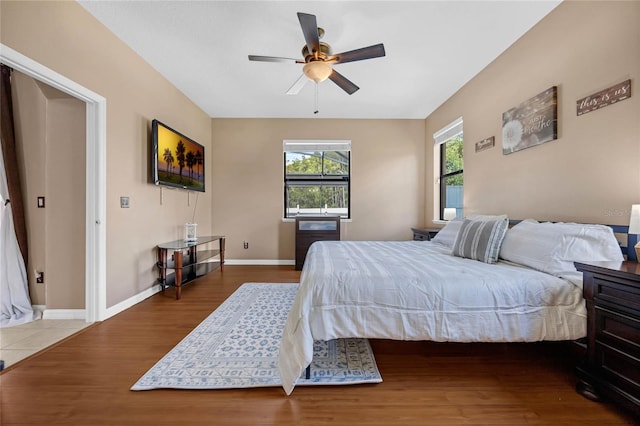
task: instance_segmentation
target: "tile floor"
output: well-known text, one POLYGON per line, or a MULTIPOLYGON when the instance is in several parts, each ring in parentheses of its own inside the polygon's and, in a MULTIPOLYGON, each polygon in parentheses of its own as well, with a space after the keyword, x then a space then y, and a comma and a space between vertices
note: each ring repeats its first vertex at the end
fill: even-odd
POLYGON ((65 338, 90 325, 83 320, 70 320, 42 319, 21 325, 12 327, 0 328, 0 360, 3 360, 5 369, 19 361, 65 338))

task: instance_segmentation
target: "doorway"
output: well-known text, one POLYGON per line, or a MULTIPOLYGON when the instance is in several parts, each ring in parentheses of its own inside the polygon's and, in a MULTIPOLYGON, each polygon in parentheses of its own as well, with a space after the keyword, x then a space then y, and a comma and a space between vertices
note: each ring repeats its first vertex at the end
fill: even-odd
POLYGON ((13 69, 11 76, 17 163, 20 175, 27 235, 28 256, 27 275, 32 305, 43 311, 43 318, 85 319, 85 219, 85 145, 85 103, 67 94, 13 69))
POLYGON ((101 321, 107 318, 106 299, 106 126, 106 99, 103 97, 4 45, 0 44, 0 62, 24 74, 86 103, 86 165, 85 169, 86 189, 85 227, 86 231, 84 260, 85 266, 85 322, 101 321))

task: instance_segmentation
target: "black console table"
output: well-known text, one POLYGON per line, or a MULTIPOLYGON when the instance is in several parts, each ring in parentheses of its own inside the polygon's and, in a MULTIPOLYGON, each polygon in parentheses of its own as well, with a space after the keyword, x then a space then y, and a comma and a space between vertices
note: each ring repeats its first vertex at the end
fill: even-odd
POLYGON ((193 241, 176 240, 158 245, 158 259, 157 266, 159 270, 159 277, 158 281, 161 285, 163 291, 168 286, 176 286, 176 300, 181 298, 181 286, 211 272, 219 267, 222 272, 224 267, 225 236, 205 236, 193 241), (214 248, 216 241, 218 247, 214 248), (172 255, 167 254, 172 250, 172 255), (213 260, 217 256, 219 260, 213 260))

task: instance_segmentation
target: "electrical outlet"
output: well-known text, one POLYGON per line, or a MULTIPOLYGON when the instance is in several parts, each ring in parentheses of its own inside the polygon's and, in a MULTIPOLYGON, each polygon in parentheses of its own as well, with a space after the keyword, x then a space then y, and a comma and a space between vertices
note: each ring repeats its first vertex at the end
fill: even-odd
POLYGON ((44 283, 44 273, 39 271, 36 271, 35 274, 36 279, 36 283, 40 284, 44 283))
POLYGON ((244 241, 243 245, 244 249, 248 249, 249 248, 249 244, 248 241, 244 241))

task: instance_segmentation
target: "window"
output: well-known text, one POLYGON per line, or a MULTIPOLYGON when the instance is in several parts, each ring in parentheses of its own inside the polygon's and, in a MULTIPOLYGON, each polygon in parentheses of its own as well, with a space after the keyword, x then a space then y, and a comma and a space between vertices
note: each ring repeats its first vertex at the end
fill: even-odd
POLYGON ((436 219, 444 220, 444 208, 455 208, 457 218, 464 216, 463 207, 464 181, 463 168, 463 119, 459 118, 434 134, 434 156, 436 164, 434 168, 438 173, 437 178, 438 188, 437 186, 435 205, 437 206, 436 219))
POLYGON ((283 144, 284 152, 284 217, 289 218, 299 216, 336 215, 346 218, 350 218, 350 141, 313 141, 285 140, 283 144))

